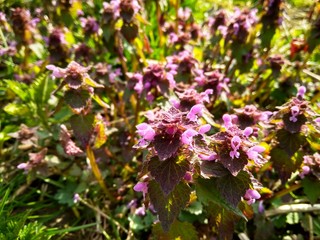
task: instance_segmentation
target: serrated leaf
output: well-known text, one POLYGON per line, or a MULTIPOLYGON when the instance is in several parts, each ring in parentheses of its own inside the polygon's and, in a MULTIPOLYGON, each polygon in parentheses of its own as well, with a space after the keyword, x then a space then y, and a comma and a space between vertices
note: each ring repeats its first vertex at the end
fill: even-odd
POLYGON ((220 161, 223 165, 223 166, 229 170, 232 175, 236 176, 244 167, 248 162, 248 160, 246 154, 242 151, 240 151, 240 155, 239 158, 231 158, 229 154, 231 152, 227 151, 223 151, 225 152, 220 153, 220 161))
POLYGON ((297 121, 295 122, 290 121, 291 114, 289 113, 288 113, 283 116, 283 118, 284 128, 291 133, 299 133, 303 124, 307 121, 306 117, 303 115, 301 115, 297 116, 297 121))
POLYGON ((86 107, 88 106, 90 99, 90 95, 88 91, 86 90, 81 89, 79 90, 71 89, 67 91, 66 91, 64 95, 64 99, 67 104, 74 110, 79 113, 86 107))
POLYGON ((282 181, 283 182, 285 182, 291 175, 296 169, 297 171, 297 167, 294 162, 292 158, 290 158, 290 157, 285 150, 275 147, 277 148, 273 148, 270 153, 271 159, 270 161, 273 163, 273 166, 277 173, 279 174, 282 181))
POLYGON ((173 156, 177 151, 180 145, 180 136, 176 135, 162 134, 164 135, 156 135, 153 142, 154 142, 154 144, 155 150, 156 150, 160 160, 163 161, 173 156))
POLYGON ((247 191, 250 187, 250 183, 251 183, 249 174, 243 171, 241 171, 236 177, 230 174, 227 175, 223 177, 219 178, 216 179, 217 188, 221 194, 222 197, 235 208, 236 208, 238 204, 241 200, 241 197, 245 195, 246 189, 247 191))
POLYGON ((91 137, 91 135, 93 131, 94 115, 93 114, 90 114, 86 115, 75 115, 70 118, 70 121, 71 127, 75 136, 81 143, 84 148, 87 146, 91 137))
POLYGON ((200 165, 200 167, 201 175, 206 178, 215 177, 221 177, 225 176, 230 173, 229 172, 221 163, 212 161, 202 161, 200 165))
POLYGON ((148 183, 148 189, 150 200, 154 207, 159 217, 162 227, 166 232, 169 231, 171 225, 174 221, 180 212, 186 205, 189 199, 190 192, 191 192, 189 187, 187 184, 180 182, 174 189, 170 194, 166 195, 161 191, 161 186, 154 180, 148 183))
POLYGON ((316 179, 312 179, 312 177, 308 177, 308 176, 303 179, 302 180, 302 184, 304 192, 308 198, 309 200, 312 204, 316 203, 320 196, 320 182, 316 179))
POLYGON ((199 178, 196 183, 196 192, 198 197, 201 202, 207 205, 209 205, 212 203, 214 203, 220 206, 220 208, 224 208, 245 219, 247 219, 246 218, 242 212, 236 207, 232 206, 229 202, 224 199, 221 194, 217 188, 216 180, 214 179, 201 179, 199 178))
POLYGON ((197 240, 198 238, 198 234, 195 228, 191 223, 175 221, 172 225, 169 232, 164 232, 162 229, 160 224, 155 224, 152 230, 152 235, 156 237, 157 239, 162 240, 180 239, 183 240, 197 240))
POLYGON ((303 136, 299 133, 291 133, 283 129, 282 129, 277 132, 277 139, 279 142, 279 146, 288 153, 289 156, 293 156, 295 152, 299 150, 299 149, 306 141, 305 137, 303 136))
POLYGON ((151 174, 160 185, 163 192, 167 195, 171 192, 184 176, 187 170, 189 170, 189 162, 186 160, 179 161, 179 157, 170 158, 164 161, 160 161, 158 157, 152 157, 148 165, 148 170, 149 170, 151 174))
POLYGON ((36 103, 41 106, 42 105, 47 103, 54 88, 54 84, 53 81, 50 80, 47 74, 42 74, 35 79, 31 86, 33 98, 36 103))

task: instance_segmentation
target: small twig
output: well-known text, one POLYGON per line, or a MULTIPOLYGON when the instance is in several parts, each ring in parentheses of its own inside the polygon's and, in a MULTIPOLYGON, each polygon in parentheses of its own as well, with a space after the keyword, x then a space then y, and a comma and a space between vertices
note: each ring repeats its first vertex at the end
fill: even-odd
POLYGON ((314 240, 314 234, 313 223, 312 218, 310 214, 307 214, 308 223, 309 227, 309 240, 314 240))
POLYGON ((269 200, 271 200, 282 197, 283 196, 298 189, 302 187, 301 183, 299 183, 294 185, 293 185, 288 188, 282 190, 273 195, 273 197, 269 200))
POLYGON ((306 69, 301 70, 306 74, 310 76, 319 81, 320 81, 320 75, 318 75, 306 69))
POLYGON ((97 213, 99 214, 105 218, 110 221, 119 228, 127 234, 128 234, 128 230, 123 227, 119 222, 109 216, 105 213, 103 212, 98 208, 92 205, 83 199, 79 196, 79 201, 96 212, 97 213))
POLYGON ((286 214, 292 212, 309 212, 320 211, 320 204, 313 204, 315 205, 307 204, 290 204, 286 205, 283 205, 275 209, 265 211, 265 213, 266 217, 270 217, 282 214, 286 214))

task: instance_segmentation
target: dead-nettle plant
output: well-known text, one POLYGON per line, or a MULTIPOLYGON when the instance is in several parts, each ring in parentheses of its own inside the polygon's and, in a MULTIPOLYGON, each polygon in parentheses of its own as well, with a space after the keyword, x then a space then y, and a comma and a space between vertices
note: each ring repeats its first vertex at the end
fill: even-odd
MULTIPOLYGON (((147 116, 148 122, 137 125, 137 134, 141 137, 135 148, 148 149, 148 154, 142 168, 140 182, 133 188, 144 193, 145 204, 156 211, 164 230, 168 231, 182 209, 196 201, 205 206, 219 205, 217 212, 212 213, 214 218, 221 213, 224 217, 241 218, 246 218, 244 212, 246 208, 260 198, 259 190, 261 186, 250 171, 253 167, 259 167, 266 161, 262 155, 265 149, 253 134, 253 128, 249 127, 241 129, 233 123, 231 115, 225 114, 223 118, 223 125, 215 134, 211 129, 211 125, 205 123, 204 116, 209 116, 204 104, 195 104, 190 110, 184 111, 174 107, 160 110, 147 116)), ((218 228, 224 229, 221 223, 216 222, 218 228)), ((228 232, 221 232, 222 236, 228 232)))
POLYGON ((314 149, 318 148, 312 145, 314 141, 320 134, 319 115, 311 108, 309 102, 305 100, 306 87, 302 86, 298 90, 296 97, 291 98, 287 103, 280 107, 277 108, 279 109, 272 117, 270 123, 272 123, 269 134, 270 144, 272 148, 270 152, 271 160, 274 169, 279 175, 280 179, 284 182, 288 180, 294 172, 301 171, 300 176, 304 177, 306 175, 310 172, 310 162, 306 160, 306 156, 314 154, 314 149))

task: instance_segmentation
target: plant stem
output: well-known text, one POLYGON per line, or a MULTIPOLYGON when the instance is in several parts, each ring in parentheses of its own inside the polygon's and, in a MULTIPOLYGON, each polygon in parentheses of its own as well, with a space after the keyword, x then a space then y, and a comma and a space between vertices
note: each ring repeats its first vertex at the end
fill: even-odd
POLYGON ((79 201, 96 212, 97 213, 104 217, 105 218, 110 221, 115 225, 122 230, 127 234, 128 234, 127 228, 126 230, 118 221, 117 221, 111 217, 109 216, 101 210, 98 208, 92 205, 80 197, 79 196, 79 201))
POLYGON ((315 205, 307 204, 289 204, 287 205, 283 205, 275 209, 269 210, 268 209, 265 213, 266 217, 270 217, 282 214, 285 214, 293 212, 309 212, 320 211, 320 204, 313 204, 315 205))
POLYGON ((90 146, 88 145, 86 148, 86 153, 88 158, 90 162, 91 167, 94 175, 102 189, 110 200, 113 201, 115 200, 113 196, 110 192, 105 184, 103 179, 99 168, 96 162, 96 160, 93 152, 90 146))

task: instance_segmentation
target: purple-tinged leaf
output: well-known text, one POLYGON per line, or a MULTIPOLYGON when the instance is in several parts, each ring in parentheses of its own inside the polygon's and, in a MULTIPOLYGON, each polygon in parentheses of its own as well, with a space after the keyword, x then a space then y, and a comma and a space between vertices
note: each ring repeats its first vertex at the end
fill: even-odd
POLYGON ((296 122, 290 121, 291 114, 289 113, 288 113, 283 116, 283 118, 284 128, 288 131, 292 133, 299 133, 303 124, 307 121, 306 117, 302 114, 301 114, 297 116, 297 120, 296 122))
POLYGON ((237 175, 244 167, 247 163, 248 162, 246 153, 242 152, 244 151, 240 151, 239 150, 240 154, 239 158, 231 158, 230 155, 230 151, 227 150, 220 153, 220 161, 223 165, 224 167, 228 169, 233 176, 237 176, 237 175))
POLYGON ((225 176, 230 173, 229 172, 221 163, 213 161, 202 161, 200 165, 200 167, 201 175, 206 178, 215 177, 221 177, 225 176))
POLYGON ((165 195, 162 191, 160 185, 155 181, 151 181, 148 186, 148 190, 151 203, 153 204, 154 208, 159 216, 160 221, 163 229, 167 232, 169 231, 171 225, 174 221, 180 212, 186 205, 189 199, 190 195, 190 189, 188 185, 184 183, 180 182, 169 195, 165 195))
POLYGON ((76 112, 79 113, 85 108, 89 105, 90 99, 90 95, 88 91, 84 90, 77 90, 71 89, 67 91, 66 90, 64 97, 65 102, 76 112))
POLYGON ((123 35, 128 42, 132 42, 138 35, 139 29, 137 25, 133 23, 126 23, 122 25, 121 30, 122 35, 123 35))
POLYGON ((84 148, 88 145, 90 139, 93 132, 94 115, 93 114, 89 114, 87 115, 75 115, 70 118, 70 121, 71 127, 75 136, 81 143, 84 148))
POLYGON ((243 171, 241 171, 236 177, 230 174, 227 175, 223 177, 219 178, 216 179, 217 188, 221 194, 222 197, 229 203, 234 207, 236 208, 238 204, 241 200, 241 197, 245 195, 246 191, 250 188, 250 183, 251 183, 249 174, 243 171))
POLYGON ((180 142, 180 137, 178 134, 172 135, 166 134, 162 134, 164 135, 156 135, 153 142, 154 142, 154 144, 155 150, 156 150, 160 160, 163 161, 175 155, 181 143, 180 142))
POLYGON ((175 188, 175 187, 181 180, 189 169, 189 161, 185 160, 180 161, 178 157, 173 157, 168 159, 164 161, 160 161, 158 157, 153 157, 150 161, 148 167, 149 170, 151 174, 160 185, 162 190, 166 196, 167 195, 175 188))

